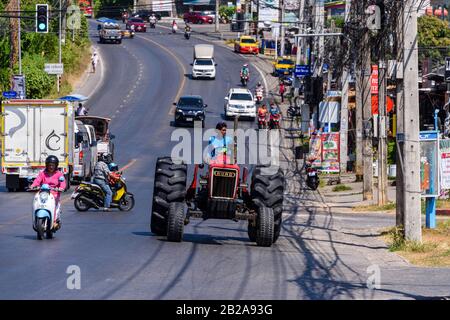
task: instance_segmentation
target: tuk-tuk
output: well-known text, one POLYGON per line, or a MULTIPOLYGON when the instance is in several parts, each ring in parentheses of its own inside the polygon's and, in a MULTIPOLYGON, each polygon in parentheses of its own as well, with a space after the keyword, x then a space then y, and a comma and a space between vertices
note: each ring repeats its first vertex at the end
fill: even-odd
POLYGON ((110 118, 95 116, 78 116, 74 119, 81 121, 84 125, 92 125, 95 129, 97 144, 97 155, 100 155, 104 153, 109 153, 114 159, 114 143, 111 141, 116 137, 109 132, 109 127, 111 120, 110 118))

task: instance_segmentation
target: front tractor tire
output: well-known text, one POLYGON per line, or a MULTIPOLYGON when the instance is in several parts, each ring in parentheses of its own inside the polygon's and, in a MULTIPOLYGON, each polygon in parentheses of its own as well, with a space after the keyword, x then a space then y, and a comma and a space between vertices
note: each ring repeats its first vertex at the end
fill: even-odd
POLYGON ((275 227, 274 222, 274 217, 273 208, 264 207, 259 207, 256 224, 256 242, 258 246, 265 247, 270 247, 274 242, 274 236, 275 232, 274 231, 275 227))
POLYGON ((184 211, 184 202, 173 202, 169 204, 168 216, 167 235, 168 241, 175 242, 181 242, 183 237, 184 229, 184 222, 185 218, 184 211))
POLYGON ((187 164, 174 164, 171 157, 162 157, 157 158, 156 165, 154 182, 152 208, 151 219, 151 232, 159 236, 166 236, 168 231, 168 223, 169 207, 172 202, 183 202, 186 194, 187 168, 187 164))
MULTIPOLYGON (((282 222, 283 201, 284 195, 284 174, 280 168, 274 173, 265 173, 263 169, 268 167, 258 166, 254 169, 251 185, 251 196, 254 206, 259 209, 264 207, 271 208, 273 212, 274 225, 273 244, 277 241, 280 234, 282 222)), ((249 237, 253 242, 252 237, 255 233, 255 226, 252 226, 249 222, 248 231, 249 237)))

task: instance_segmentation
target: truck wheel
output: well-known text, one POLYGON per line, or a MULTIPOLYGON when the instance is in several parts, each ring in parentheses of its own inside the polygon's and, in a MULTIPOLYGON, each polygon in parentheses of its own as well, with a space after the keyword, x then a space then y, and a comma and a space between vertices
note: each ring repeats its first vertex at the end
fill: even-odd
POLYGON ((256 234, 256 242, 258 246, 266 247, 270 247, 274 242, 274 217, 273 208, 264 207, 259 207, 257 219, 256 234))
POLYGON ((248 226, 248 235, 251 242, 256 242, 256 232, 257 234, 256 226, 252 225, 249 221, 248 226))
POLYGON ((156 164, 153 194, 151 218, 151 231, 156 234, 162 236, 167 235, 168 215, 169 204, 172 202, 180 202, 184 201, 186 192, 187 168, 186 164, 174 164, 171 157, 161 157, 157 159, 156 164))
POLYGON ((254 168, 251 185, 251 197, 254 205, 258 208, 265 207, 273 209, 274 219, 274 236, 273 243, 277 242, 281 229, 282 220, 284 185, 284 176, 282 170, 278 168, 277 172, 270 174, 264 174, 264 166, 258 166, 254 168))
POLYGON ((184 221, 185 217, 184 212, 184 202, 172 202, 169 206, 168 214, 167 237, 168 241, 175 242, 181 242, 183 237, 184 227, 184 221))

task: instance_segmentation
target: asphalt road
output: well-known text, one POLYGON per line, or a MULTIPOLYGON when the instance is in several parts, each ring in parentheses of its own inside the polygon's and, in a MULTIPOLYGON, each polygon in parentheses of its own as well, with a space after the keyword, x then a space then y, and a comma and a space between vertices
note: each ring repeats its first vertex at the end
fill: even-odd
MULTIPOLYGON (((392 217, 372 217, 361 222, 358 217, 334 216, 316 209, 302 207, 293 194, 286 203, 285 222, 279 242, 271 248, 260 248, 248 240, 245 222, 203 220, 193 220, 185 229, 184 243, 172 243, 152 234, 149 227, 154 166, 157 156, 169 155, 174 144, 169 138, 173 130, 171 110, 172 104, 180 94, 201 94, 208 105, 206 127, 213 127, 222 117, 224 97, 228 89, 238 85, 240 67, 245 59, 227 49, 216 46, 217 76, 216 81, 193 81, 188 77, 192 55, 192 45, 201 42, 193 38, 187 42, 180 33, 172 36, 167 29, 159 28, 126 40, 120 45, 100 45, 105 74, 103 83, 89 101, 91 114, 113 117, 112 131, 116 136, 116 162, 121 166, 129 165, 125 173, 130 191, 135 194, 136 208, 130 213, 117 212, 107 213, 92 211, 80 214, 74 208, 68 192, 63 197, 62 227, 53 240, 37 241, 31 226, 31 193, 5 193, 1 177, 0 202, 0 299, 332 299, 411 298, 448 293, 447 282, 441 282, 447 271, 438 271, 435 279, 429 279, 422 273, 399 262, 372 260, 366 250, 382 250, 378 242, 357 236, 371 225, 371 218, 380 227, 392 224, 392 217), (381 262, 387 290, 371 290, 367 288, 367 267, 381 262), (68 266, 78 266, 81 272, 81 289, 70 290, 67 286, 68 266), (432 282, 433 292, 423 287, 426 281, 432 282), (409 270, 407 279, 398 276, 409 270), (342 235, 341 230, 347 231, 350 235, 342 235), (417 284, 418 277, 424 281, 417 284)), ((251 88, 255 86, 257 72, 252 68, 251 88)), ((253 127, 255 123, 242 123, 245 128, 253 127)))

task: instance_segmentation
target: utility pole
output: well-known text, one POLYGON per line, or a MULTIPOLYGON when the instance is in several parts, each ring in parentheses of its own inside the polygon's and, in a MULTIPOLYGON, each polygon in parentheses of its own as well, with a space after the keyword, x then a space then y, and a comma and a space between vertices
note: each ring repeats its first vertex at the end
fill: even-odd
MULTIPOLYGON (((62 60, 61 43, 62 37, 62 13, 61 15, 62 7, 62 0, 59 0, 59 30, 58 34, 59 40, 59 64, 61 64, 62 60)), ((57 77, 57 91, 59 94, 60 90, 60 79, 61 75, 58 74, 57 77)))
MULTIPOLYGON (((348 157, 348 126, 349 128, 348 119, 348 101, 349 93, 348 95, 349 87, 349 71, 346 65, 344 68, 342 78, 341 108, 340 123, 340 173, 345 173, 346 172, 348 157)), ((345 22, 347 23, 349 20, 351 5, 351 0, 347 0, 345 10, 345 22)))
POLYGON ((379 94, 378 92, 379 100, 379 105, 378 109, 379 111, 378 142, 378 205, 381 206, 387 204, 387 162, 386 119, 386 95, 387 91, 386 88, 387 84, 386 73, 386 65, 384 44, 382 44, 381 53, 381 58, 379 64, 379 94))
MULTIPOLYGON (((297 51, 296 60, 296 65, 300 65, 301 63, 302 51, 304 50, 305 46, 305 38, 301 37, 303 38, 298 37, 296 40, 297 51)), ((300 21, 299 29, 301 33, 305 33, 304 23, 305 11, 305 2, 308 0, 300 0, 299 7, 299 23, 300 21)), ((295 88, 295 95, 299 95, 299 88, 295 88)))
POLYGON ((215 32, 219 32, 219 13, 220 1, 218 0, 216 0, 215 3, 216 12, 215 17, 215 32))
MULTIPOLYGON (((363 100, 362 96, 363 86, 363 73, 362 68, 363 54, 360 46, 359 45, 356 51, 357 53, 355 69, 356 79, 356 108, 355 112, 356 128, 356 162, 355 166, 356 172, 356 181, 363 181, 363 138, 363 100)), ((355 18, 359 25, 362 23, 360 19, 361 13, 361 4, 358 0, 358 2, 354 2, 355 9, 354 11, 356 16, 355 18)), ((357 45, 356 41, 360 40, 352 39, 356 43, 351 43, 356 46, 357 45)))
POLYGON ((419 108, 418 85, 418 59, 417 40, 418 42, 417 18, 418 0, 407 0, 403 2, 405 6, 403 16, 404 58, 403 63, 404 101, 405 111, 403 117, 404 140, 402 157, 403 169, 403 194, 405 206, 404 215, 404 223, 405 239, 420 242, 422 241, 421 226, 421 205, 420 172, 420 144, 418 140, 419 134, 419 108))
MULTIPOLYGON (((388 199, 387 194, 387 143, 386 138, 387 132, 386 109, 387 80, 386 49, 386 39, 383 37, 380 41, 378 73, 378 177, 377 200, 379 206, 385 205, 388 199)), ((387 34, 383 31, 387 30, 384 4, 384 0, 378 0, 377 5, 382 10, 380 19, 382 24, 381 27, 382 34, 387 34)))
MULTIPOLYGON (((9 66, 11 70, 15 67, 16 62, 18 62, 19 52, 18 27, 18 19, 13 18, 9 18, 9 26, 11 31, 10 35, 11 53, 10 52, 9 66)), ((9 11, 16 11, 17 5, 17 0, 11 0, 5 9, 9 11)), ((12 78, 11 80, 11 85, 12 83, 12 78)))
POLYGON ((279 20, 280 22, 280 56, 284 56, 285 48, 285 30, 283 22, 284 22, 285 5, 284 0, 280 0, 280 7, 281 7, 279 20))
POLYGON ((372 129, 370 126, 370 122, 372 117, 371 94, 371 53, 369 41, 369 33, 367 29, 363 38, 363 64, 362 68, 363 74, 362 98, 363 116, 363 145, 362 149, 363 157, 363 200, 373 200, 373 162, 372 139, 372 129))
MULTIPOLYGON (((323 33, 324 31, 324 22, 325 24, 324 15, 324 0, 315 0, 315 11, 314 9, 315 15, 315 32, 318 33, 323 33)), ((319 65, 318 76, 322 76, 323 63, 324 53, 324 37, 319 37, 317 40, 317 45, 318 47, 317 54, 319 65)))
MULTIPOLYGON (((403 4, 398 4, 399 11, 396 29, 396 76, 395 74, 396 82, 396 129, 397 133, 403 133, 404 131, 403 121, 404 117, 404 106, 403 83, 403 60, 404 36, 403 38, 404 9, 403 4)), ((403 163, 402 159, 403 155, 403 142, 399 140, 397 134, 396 141, 396 208, 396 227, 403 227, 404 223, 404 214, 406 206, 405 206, 403 190, 403 163)))
POLYGON ((22 67, 21 50, 21 20, 20 16, 21 14, 20 7, 21 9, 21 4, 20 0, 16 0, 18 1, 18 52, 19 70, 19 74, 22 75, 22 67))

